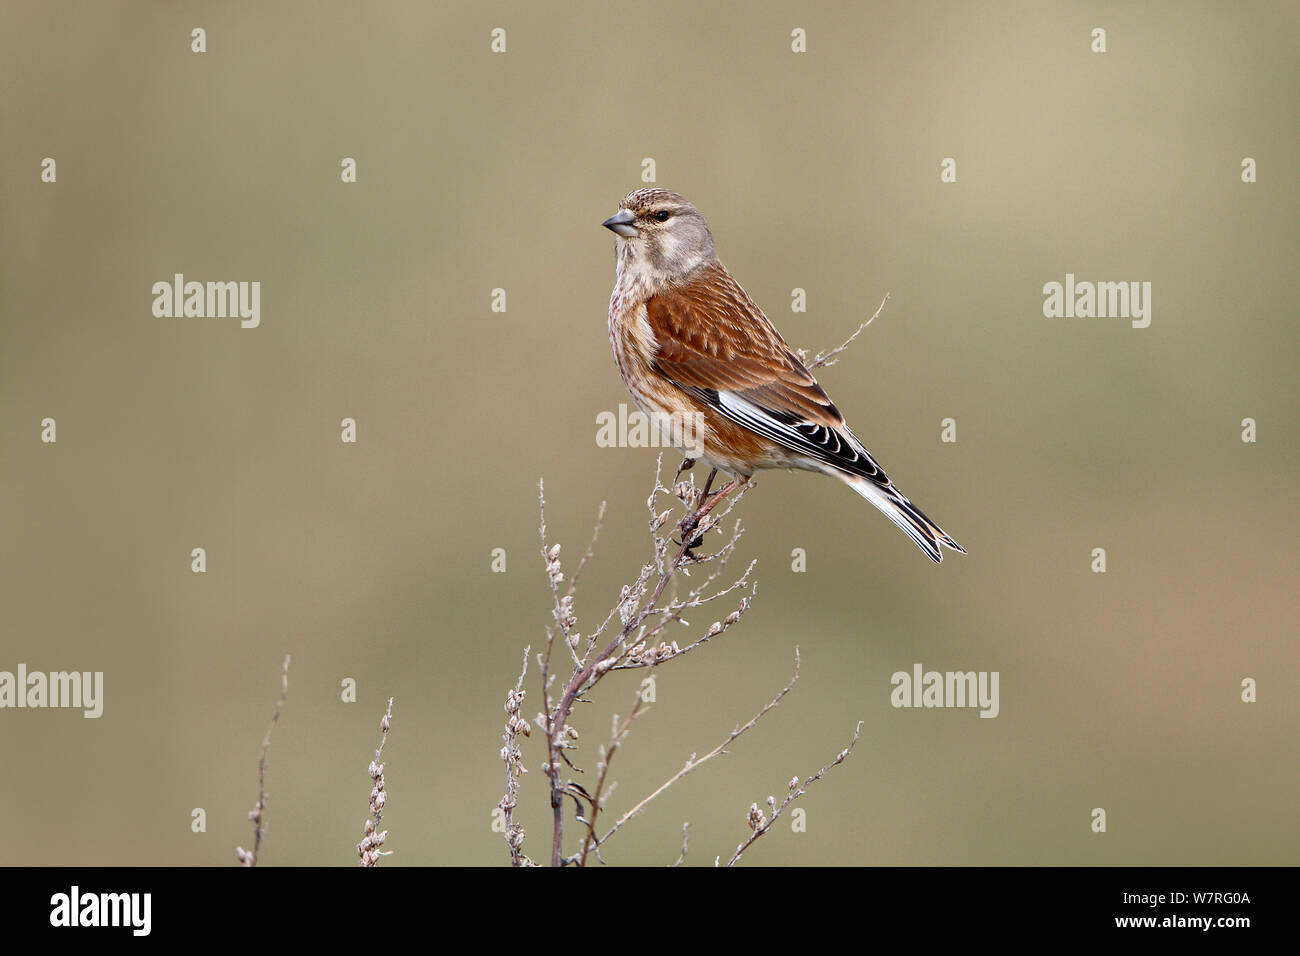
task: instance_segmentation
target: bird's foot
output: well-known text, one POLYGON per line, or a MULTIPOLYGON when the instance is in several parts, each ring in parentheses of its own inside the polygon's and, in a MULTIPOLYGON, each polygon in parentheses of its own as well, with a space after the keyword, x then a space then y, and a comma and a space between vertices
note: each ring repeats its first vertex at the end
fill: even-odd
POLYGON ((697 501, 697 508, 685 515, 679 525, 681 536, 680 544, 684 544, 683 556, 690 561, 700 560, 693 550, 701 545, 708 527, 700 527, 707 515, 729 494, 740 485, 748 481, 748 477, 739 477, 734 479, 710 497, 708 492, 716 470, 711 473, 697 501))

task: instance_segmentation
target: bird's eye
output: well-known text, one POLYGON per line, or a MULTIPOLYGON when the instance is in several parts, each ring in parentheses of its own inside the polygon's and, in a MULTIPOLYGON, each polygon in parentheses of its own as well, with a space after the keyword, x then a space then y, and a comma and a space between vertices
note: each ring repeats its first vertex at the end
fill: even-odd
POLYGON ((662 223, 668 220, 670 216, 669 210, 660 210, 653 213, 653 218, 657 221, 662 223))

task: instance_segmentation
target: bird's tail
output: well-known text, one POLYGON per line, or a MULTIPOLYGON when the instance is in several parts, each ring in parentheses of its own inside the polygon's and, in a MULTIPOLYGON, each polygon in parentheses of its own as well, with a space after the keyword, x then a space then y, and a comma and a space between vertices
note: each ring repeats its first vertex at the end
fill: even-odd
POLYGON ((892 484, 882 485, 870 479, 854 475, 840 474, 843 480, 870 502, 905 533, 936 563, 942 562, 941 545, 962 553, 966 552, 958 543, 896 489, 892 484))

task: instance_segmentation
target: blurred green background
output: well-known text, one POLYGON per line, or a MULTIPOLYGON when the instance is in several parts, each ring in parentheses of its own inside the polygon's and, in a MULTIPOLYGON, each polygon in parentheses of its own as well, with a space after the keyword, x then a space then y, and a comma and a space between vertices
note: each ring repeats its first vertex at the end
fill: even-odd
MULTIPOLYGON (((616 815, 760 708, 788 679, 800 644, 802 681, 754 731, 653 804, 605 850, 609 863, 669 864, 690 821, 690 863, 709 863, 744 839, 746 809, 832 759, 865 720, 857 752, 807 794, 807 833, 780 824, 745 857, 750 864, 1296 864, 1297 856, 1296 447, 1297 92, 1300 15, 1294 3, 1211 4, 54 3, 8 1, 1 7, 0 264, 0 669, 104 670, 106 712, 0 711, 0 861, 11 864, 229 864, 250 841, 258 752, 289 652, 290 697, 270 751, 265 864, 355 864, 383 703, 396 697, 387 756, 389 864, 504 864, 509 857, 490 815, 502 792, 502 699, 551 618, 537 535, 537 480, 546 478, 550 532, 570 560, 583 550, 600 500, 610 513, 577 601, 585 632, 649 553, 643 515, 656 452, 596 447, 595 415, 629 400, 611 361, 604 317, 613 280, 612 237, 598 226, 654 158, 659 184, 681 191, 710 219, 721 258, 797 347, 836 345, 892 293, 884 313, 822 381, 899 486, 970 550, 936 566, 851 491, 817 475, 765 473, 743 505, 739 560, 758 559, 756 604, 740 625, 702 652, 657 670, 657 699, 614 762, 616 815), (155 319, 150 286, 178 271, 195 280, 260 280, 262 327, 243 331, 235 320, 155 319), (1001 672, 1001 715, 891 708, 889 674, 924 667, 1001 672), (1153 322, 1043 318, 1043 283, 1079 279, 1152 281, 1153 322), (357 158, 359 182, 340 183, 342 157, 357 158), (1239 702, 1242 678, 1258 680, 1259 703, 1239 702), (358 420, 358 444, 340 443, 342 418, 358 420), (208 573, 190 572, 191 548, 207 548, 208 573), (1108 811, 1108 833, 1089 832, 1092 807, 1108 811), (58 444, 39 442, 44 417, 58 420, 58 444), (1092 28, 1107 29, 1108 53, 1089 52, 1092 28), (1258 183, 1239 181, 1244 156, 1258 160, 1258 183), (942 158, 957 159, 958 182, 939 182, 942 158), (1242 418, 1258 420, 1258 443, 1240 441, 1242 418), (808 312, 791 314, 792 288, 807 289, 808 312), (1106 548, 1108 573, 1090 572, 1092 548, 1106 548), (507 30, 507 53, 489 52, 492 28, 507 30), (39 182, 45 156, 57 159, 57 184, 39 182), (192 28, 207 30, 207 53, 190 52, 192 28), (492 548, 507 550, 507 573, 490 572, 492 548), (339 701, 344 678, 358 681, 358 703, 339 701), (790 52, 793 28, 807 30, 807 53, 790 52), (791 549, 806 549, 807 573, 791 572, 791 549), (940 420, 952 417, 959 441, 940 442, 940 420), (190 832, 194 807, 207 811, 207 832, 190 832)), ((612 676, 579 714, 584 767, 636 688, 628 674, 612 676)), ((538 734, 525 745, 525 851, 546 858, 549 810, 538 734)), ((524 713, 539 709, 535 668, 524 713)))

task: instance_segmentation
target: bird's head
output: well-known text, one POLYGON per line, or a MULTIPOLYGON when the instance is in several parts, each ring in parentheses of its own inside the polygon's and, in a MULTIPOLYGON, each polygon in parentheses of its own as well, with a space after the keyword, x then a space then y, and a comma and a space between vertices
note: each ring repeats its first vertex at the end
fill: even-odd
POLYGON ((717 259, 708 223, 695 207, 680 195, 662 188, 653 187, 636 190, 623 198, 616 213, 601 224, 615 233, 619 270, 633 268, 655 284, 672 281, 685 276, 701 265, 717 259))

